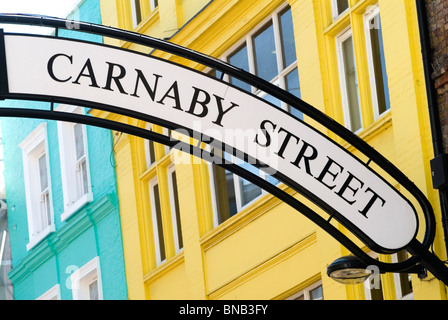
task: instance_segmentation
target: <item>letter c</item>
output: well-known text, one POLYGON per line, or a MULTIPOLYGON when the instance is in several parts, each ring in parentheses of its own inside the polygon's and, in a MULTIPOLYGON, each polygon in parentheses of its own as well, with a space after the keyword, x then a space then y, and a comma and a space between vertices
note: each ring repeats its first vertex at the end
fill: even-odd
POLYGON ((69 56, 65 54, 60 53, 51 57, 48 62, 47 67, 48 72, 52 79, 58 82, 65 82, 69 81, 72 77, 70 77, 64 80, 60 79, 55 76, 53 68, 54 62, 56 59, 57 58, 61 56, 65 57, 69 60, 72 65, 73 63, 73 56, 69 56))

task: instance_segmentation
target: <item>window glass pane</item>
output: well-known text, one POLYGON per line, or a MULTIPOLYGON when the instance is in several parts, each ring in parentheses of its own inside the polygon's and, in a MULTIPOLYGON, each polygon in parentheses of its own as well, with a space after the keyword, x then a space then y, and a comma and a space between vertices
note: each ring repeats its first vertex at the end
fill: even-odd
POLYGON ((140 4, 140 0, 130 0, 133 2, 135 25, 137 25, 142 21, 141 10, 140 4))
MULTIPOLYGON (((399 277, 401 292, 401 297, 403 297, 413 292, 412 283, 410 274, 406 273, 398 273, 399 277)), ((397 253, 397 260, 400 262, 404 261, 408 259, 407 252, 403 250, 397 253)))
POLYGON ((279 108, 281 108, 281 101, 278 99, 270 95, 266 94, 263 98, 265 100, 269 102, 279 108))
POLYGON ((382 289, 382 284, 380 281, 380 288, 376 289, 377 288, 373 288, 370 290, 371 296, 371 300, 384 300, 382 289))
POLYGON ((12 268, 11 253, 11 245, 9 237, 8 220, 5 213, 4 215, 0 215, 0 301, 7 300, 14 300, 13 291, 13 287, 8 275, 12 268))
POLYGON ((218 166, 214 165, 213 170, 215 185, 217 206, 219 222, 220 224, 237 213, 237 207, 236 202, 234 181, 234 177, 233 173, 226 170, 218 166))
POLYGON ((335 0, 337 8, 337 14, 339 15, 349 8, 349 4, 348 0, 335 0))
POLYGON ((8 223, 7 219, 4 214, 3 218, 0 215, 0 253, 2 253, 1 249, 3 248, 3 254, 0 254, 0 300, 13 300, 13 287, 8 275, 12 268, 11 257, 10 239, 8 230, 8 223))
MULTIPOLYGON (((299 98, 301 98, 300 84, 299 79, 298 69, 296 68, 286 76, 286 87, 287 91, 296 96, 299 98)), ((292 107, 289 107, 289 112, 296 117, 302 120, 303 120, 303 113, 296 109, 292 107)))
POLYGON ((266 175, 266 180, 270 183, 274 185, 277 185, 280 181, 275 178, 274 177, 270 175, 266 175))
POLYGON ((344 68, 344 72, 346 87, 346 93, 350 119, 351 129, 354 132, 358 130, 362 127, 360 109, 358 93, 358 88, 356 71, 353 45, 352 36, 345 40, 342 44, 342 49, 344 68))
POLYGON ((75 124, 74 128, 75 144, 76 156, 76 160, 78 160, 82 158, 85 154, 84 140, 83 133, 83 126, 80 124, 75 124))
POLYGON ((223 73, 221 71, 214 69, 212 69, 208 74, 211 76, 221 80, 223 76, 223 73))
POLYGON ((154 204, 156 218, 158 238, 160 253, 160 257, 161 261, 165 260, 166 258, 165 252, 164 237, 162 221, 162 216, 159 193, 158 184, 157 184, 153 186, 154 204))
POLYGON ((256 64, 257 75, 261 78, 265 80, 270 81, 278 75, 278 71, 277 62, 275 42, 274 36, 274 32, 272 23, 270 23, 260 32, 254 37, 255 62, 256 64))
POLYGON ((284 68, 288 67, 291 64, 296 61, 296 48, 295 46, 293 24, 292 16, 290 7, 289 9, 282 13, 280 17, 281 29, 282 42, 283 48, 284 68))
MULTIPOLYGON (((242 178, 238 178, 240 179, 241 195, 242 206, 244 206, 252 201, 262 194, 262 190, 261 188, 242 178)), ((256 175, 260 175, 260 173, 259 169, 250 164, 245 162, 241 162, 239 165, 248 171, 256 175)))
POLYGON ((322 300, 323 298, 323 290, 322 286, 319 286, 319 287, 310 291, 310 300, 322 300))
POLYGON ((88 191, 88 182, 87 169, 87 165, 86 161, 83 161, 81 164, 81 170, 82 188, 82 195, 86 194, 88 191))
POLYGON ((39 171, 40 183, 40 187, 41 187, 40 191, 43 191, 47 189, 48 187, 48 178, 47 171, 46 154, 44 153, 38 160, 39 171))
POLYGON ((390 109, 390 104, 388 82, 387 74, 386 69, 382 35, 381 22, 380 15, 378 15, 369 21, 371 45, 373 62, 375 82, 376 82, 377 99, 378 103, 379 115, 390 109))
POLYGON ((98 281, 96 280, 89 284, 89 300, 99 300, 98 291, 98 281))
MULTIPOLYGON (((234 66, 244 70, 246 71, 250 71, 249 68, 248 55, 247 50, 247 46, 244 46, 241 48, 231 56, 229 58, 229 63, 234 66)), ((251 86, 244 82, 234 78, 230 78, 230 83, 242 89, 250 92, 251 90, 251 86)))
POLYGON ((173 188, 172 192, 173 192, 174 207, 175 213, 177 229, 178 240, 179 244, 179 248, 183 248, 183 242, 181 224, 179 206, 179 202, 177 184, 176 175, 176 171, 171 172, 172 189, 173 188))
POLYGON ((36 225, 40 223, 37 228, 36 233, 38 233, 44 229, 51 224, 50 204, 49 199, 49 194, 50 193, 46 192, 41 195, 40 204, 41 208, 40 212, 40 216, 36 218, 38 218, 40 222, 35 222, 37 223, 36 225))
POLYGON ((155 155, 154 142, 150 140, 147 140, 147 149, 148 147, 147 153, 148 151, 147 157, 149 157, 148 161, 149 165, 150 166, 155 163, 155 155))
POLYGON ((300 87, 298 69, 296 68, 286 76, 286 79, 287 91, 296 96, 299 98, 301 98, 301 94, 300 87))
POLYGON ((242 193, 242 204, 243 206, 249 203, 258 197, 262 194, 262 192, 261 188, 244 179, 241 179, 242 193))
POLYGON ((411 277, 410 274, 404 273, 399 273, 400 279, 400 284, 402 297, 403 297, 413 292, 412 287, 411 277))

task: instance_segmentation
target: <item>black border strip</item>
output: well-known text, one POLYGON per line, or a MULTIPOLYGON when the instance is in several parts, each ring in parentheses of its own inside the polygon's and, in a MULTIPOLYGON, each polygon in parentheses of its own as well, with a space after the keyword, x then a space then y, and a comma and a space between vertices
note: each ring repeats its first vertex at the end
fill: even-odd
POLYGON ((8 92, 9 94, 8 76, 7 69, 6 54, 5 37, 4 39, 5 34, 3 29, 0 29, 0 99, 4 99, 3 98, 8 92))

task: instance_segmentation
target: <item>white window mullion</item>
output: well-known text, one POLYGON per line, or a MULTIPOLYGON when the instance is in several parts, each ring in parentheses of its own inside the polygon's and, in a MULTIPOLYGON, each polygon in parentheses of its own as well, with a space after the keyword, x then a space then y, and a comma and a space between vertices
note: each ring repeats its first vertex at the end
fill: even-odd
POLYGON ((284 61, 282 51, 283 53, 282 42, 282 37, 280 27, 280 23, 279 19, 278 14, 274 14, 272 17, 273 26, 274 34, 275 46, 277 54, 276 53, 277 63, 277 69, 279 70, 279 74, 286 66, 284 61))
MULTIPOLYGON (((243 207, 242 202, 243 204, 242 194, 242 190, 241 186, 242 182, 241 180, 242 178, 235 174, 233 174, 234 179, 233 180, 235 192, 235 196, 237 208, 237 212, 241 211, 243 207)), ((235 163, 235 158, 238 162, 238 159, 236 159, 232 154, 232 162, 235 163)))
POLYGON ((86 159, 84 155, 83 157, 77 160, 76 166, 77 178, 78 194, 78 198, 82 197, 84 194, 88 192, 88 184, 86 180, 85 180, 87 176, 86 169, 86 159))
MULTIPOLYGON (((253 40, 251 36, 247 36, 245 42, 247 46, 247 50, 249 67, 249 72, 253 74, 257 73, 256 72, 255 55, 255 52, 253 42, 253 40)), ((253 87, 252 86, 252 90, 251 90, 253 93, 256 92, 257 88, 253 87)))
POLYGON ((40 205, 41 203, 40 210, 40 214, 38 218, 38 219, 40 223, 40 228, 39 226, 40 231, 44 230, 44 229, 50 225, 51 225, 50 209, 49 200, 49 192, 48 188, 44 190, 43 190, 40 195, 40 205))

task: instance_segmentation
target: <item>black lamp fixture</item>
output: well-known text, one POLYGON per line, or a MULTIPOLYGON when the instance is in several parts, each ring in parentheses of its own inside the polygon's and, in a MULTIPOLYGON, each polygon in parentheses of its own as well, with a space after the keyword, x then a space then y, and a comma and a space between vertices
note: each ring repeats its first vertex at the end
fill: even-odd
MULTIPOLYGON (((327 267, 327 275, 334 280, 342 284, 349 285, 353 285, 360 284, 364 282, 374 273, 374 269, 368 266, 356 256, 349 255, 337 259, 329 265, 327 267)), ((402 273, 413 273, 417 274, 420 279, 426 278, 427 274, 427 270, 421 265, 418 264, 406 270, 403 270, 402 273)))
POLYGON ((362 283, 368 279, 372 275, 373 271, 369 269, 367 265, 358 258, 354 256, 345 256, 340 258, 339 258, 330 264, 327 268, 327 275, 334 280, 340 283, 347 285, 353 285, 362 283))

